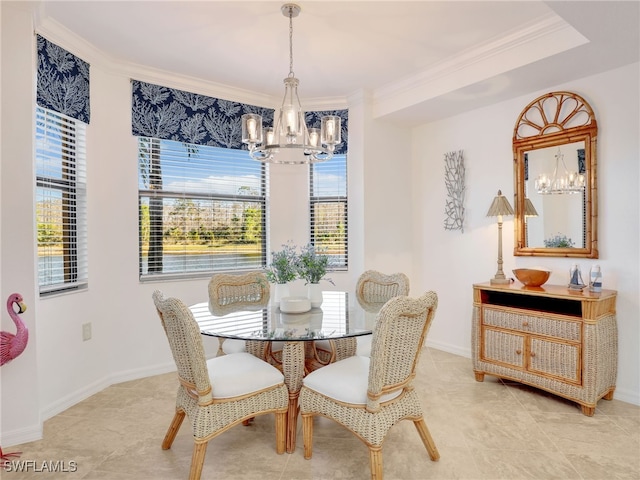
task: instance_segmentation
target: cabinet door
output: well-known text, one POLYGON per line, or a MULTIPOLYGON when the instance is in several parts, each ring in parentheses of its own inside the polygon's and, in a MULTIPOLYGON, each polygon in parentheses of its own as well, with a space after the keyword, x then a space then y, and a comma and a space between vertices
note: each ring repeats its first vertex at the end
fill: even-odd
POLYGON ((482 350, 482 359, 488 362, 504 364, 511 367, 516 367, 522 369, 524 366, 524 353, 525 336, 521 334, 483 327, 482 350))
POLYGON ((528 370, 534 373, 540 373, 547 377, 554 377, 562 381, 567 381, 576 384, 581 384, 581 349, 579 344, 571 344, 532 336, 530 340, 530 346, 528 370))

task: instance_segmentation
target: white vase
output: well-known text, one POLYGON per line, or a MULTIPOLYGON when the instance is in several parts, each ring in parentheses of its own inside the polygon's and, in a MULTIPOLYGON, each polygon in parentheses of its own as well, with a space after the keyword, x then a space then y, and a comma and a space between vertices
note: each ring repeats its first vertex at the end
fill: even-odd
POLYGON ((271 296, 272 299, 271 302, 273 306, 279 306, 282 298, 290 296, 290 288, 288 283, 277 283, 273 285, 271 296))
POLYGON ((322 289, 320 283, 309 283, 308 286, 308 297, 310 301, 312 308, 319 308, 323 301, 322 289))

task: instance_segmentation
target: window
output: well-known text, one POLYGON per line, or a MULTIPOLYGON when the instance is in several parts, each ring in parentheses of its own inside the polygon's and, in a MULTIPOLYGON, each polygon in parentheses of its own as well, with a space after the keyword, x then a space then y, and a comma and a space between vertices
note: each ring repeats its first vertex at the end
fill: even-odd
POLYGON ((311 242, 319 252, 326 252, 330 257, 330 265, 335 269, 346 269, 348 265, 348 221, 347 174, 347 154, 334 155, 332 159, 326 162, 312 164, 310 170, 310 216, 311 222, 310 231, 311 242))
POLYGON ((38 282, 41 295, 86 287, 88 278, 86 208, 86 172, 85 165, 86 127, 84 123, 44 108, 36 107, 36 213, 38 256, 38 282))
POLYGON ((145 279, 210 275, 217 271, 238 271, 264 268, 266 255, 266 169, 263 164, 250 159, 245 150, 215 147, 138 136, 139 156, 139 261, 140 278, 145 279))

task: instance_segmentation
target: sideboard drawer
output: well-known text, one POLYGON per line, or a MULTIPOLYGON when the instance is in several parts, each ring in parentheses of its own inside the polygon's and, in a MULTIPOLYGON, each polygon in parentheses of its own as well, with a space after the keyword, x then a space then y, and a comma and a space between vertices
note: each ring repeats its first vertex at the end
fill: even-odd
POLYGON ((582 323, 580 319, 575 320, 570 317, 562 317, 558 315, 548 316, 534 315, 524 310, 503 308, 494 308, 483 306, 483 324, 489 326, 514 330, 557 338, 577 342, 581 342, 581 337, 582 323))

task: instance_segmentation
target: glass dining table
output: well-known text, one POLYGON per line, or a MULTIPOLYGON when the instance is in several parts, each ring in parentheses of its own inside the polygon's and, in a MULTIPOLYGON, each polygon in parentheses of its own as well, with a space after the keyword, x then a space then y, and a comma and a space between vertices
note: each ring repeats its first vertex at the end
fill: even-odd
POLYGON ((289 407, 287 425, 287 441, 286 452, 291 453, 295 450, 298 410, 298 398, 304 376, 307 372, 333 360, 333 358, 318 358, 315 341, 325 341, 333 347, 333 351, 338 350, 338 359, 354 355, 356 351, 356 336, 371 335, 378 315, 374 308, 363 309, 353 294, 342 291, 324 291, 322 306, 303 313, 283 313, 278 306, 270 304, 263 308, 228 308, 222 312, 211 313, 208 302, 199 303, 189 307, 195 318, 202 334, 225 339, 237 339, 246 341, 246 351, 277 365, 282 369, 289 392, 289 407), (281 342, 282 350, 275 353, 274 342, 281 342))

